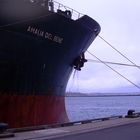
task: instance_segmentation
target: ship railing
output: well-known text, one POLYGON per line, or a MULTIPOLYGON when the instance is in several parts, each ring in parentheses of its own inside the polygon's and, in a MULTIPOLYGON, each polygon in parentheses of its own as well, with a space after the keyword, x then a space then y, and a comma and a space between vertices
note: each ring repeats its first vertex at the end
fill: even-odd
MULTIPOLYGON (((53 5, 53 12, 54 12, 58 13, 58 11, 69 11, 71 14, 71 19, 76 20, 82 17, 84 14, 81 13, 75 10, 60 3, 55 1, 52 1, 53 5)), ((51 10, 51 9, 52 8, 48 9, 51 10)))
POLYGON ((41 6, 46 7, 47 7, 48 10, 53 12, 58 13, 65 16, 70 18, 74 20, 76 20, 82 17, 84 14, 81 13, 75 10, 60 3, 56 1, 52 0, 30 0, 31 3, 37 3, 38 5, 38 2, 41 6), (70 13, 66 16, 67 13, 66 12, 70 13))

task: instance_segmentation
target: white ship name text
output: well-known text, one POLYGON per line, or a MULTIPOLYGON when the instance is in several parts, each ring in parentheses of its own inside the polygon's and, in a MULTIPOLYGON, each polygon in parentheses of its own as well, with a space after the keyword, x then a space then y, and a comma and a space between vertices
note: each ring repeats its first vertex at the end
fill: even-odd
POLYGON ((55 35, 53 35, 53 34, 46 31, 41 30, 41 29, 30 26, 28 26, 27 31, 28 32, 29 32, 39 37, 41 37, 52 41, 57 43, 62 44, 63 40, 63 38, 59 36, 55 35))

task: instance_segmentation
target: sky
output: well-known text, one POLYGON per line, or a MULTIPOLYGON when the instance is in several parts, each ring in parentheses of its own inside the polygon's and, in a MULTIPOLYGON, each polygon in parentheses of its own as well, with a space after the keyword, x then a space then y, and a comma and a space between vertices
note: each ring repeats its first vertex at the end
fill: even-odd
MULTIPOLYGON (((140 0, 55 0, 61 3, 91 17, 99 23, 101 27, 101 31, 99 35, 111 44, 118 50, 126 56, 137 65, 140 65, 140 6, 140 0)), ((140 88, 136 87, 120 76, 103 64, 90 61, 86 63, 84 68, 79 72, 73 72, 69 81, 67 88, 67 92, 72 92, 97 93, 117 93, 140 92, 140 88)), ((103 61, 107 61, 123 63, 132 64, 115 51, 102 40, 98 36, 88 49, 88 51, 92 53, 96 56, 103 61)), ((130 67, 114 65, 109 65, 131 81, 140 87, 140 69, 134 67, 130 67)), ((92 59, 96 60, 97 59, 87 53, 86 54, 86 58, 91 60, 92 59)))

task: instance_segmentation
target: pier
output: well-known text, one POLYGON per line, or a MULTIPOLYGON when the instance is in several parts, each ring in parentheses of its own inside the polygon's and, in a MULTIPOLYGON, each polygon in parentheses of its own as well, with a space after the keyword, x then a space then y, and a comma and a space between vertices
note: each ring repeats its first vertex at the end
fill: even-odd
POLYGON ((50 140, 48 139, 55 140, 86 140, 84 139, 93 140, 120 140, 140 140, 140 113, 133 113, 133 111, 129 112, 127 116, 115 116, 104 118, 90 120, 86 120, 61 124, 47 125, 25 128, 14 129, 10 129, 6 130, 7 131, 2 134, 0 134, 0 139, 3 140, 50 140))

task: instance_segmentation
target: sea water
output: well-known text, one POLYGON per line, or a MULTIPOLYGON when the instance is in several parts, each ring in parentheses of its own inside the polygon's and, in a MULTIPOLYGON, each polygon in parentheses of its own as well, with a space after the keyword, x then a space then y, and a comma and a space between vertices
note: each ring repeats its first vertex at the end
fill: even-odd
POLYGON ((108 97, 65 97, 65 101, 67 113, 70 120, 71 121, 76 121, 81 120, 98 118, 114 116, 119 115, 126 115, 128 110, 131 109, 135 110, 136 112, 140 112, 140 96, 117 96, 111 97, 106 96, 108 97))

